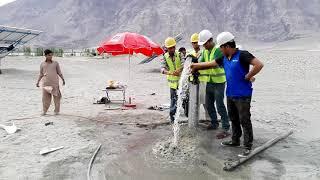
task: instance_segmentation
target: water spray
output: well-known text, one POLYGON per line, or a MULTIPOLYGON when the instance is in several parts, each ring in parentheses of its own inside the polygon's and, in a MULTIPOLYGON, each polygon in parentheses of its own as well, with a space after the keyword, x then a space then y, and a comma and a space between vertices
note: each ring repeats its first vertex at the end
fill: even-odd
MULTIPOLYGON (((189 87, 190 96, 189 101, 189 108, 188 123, 188 127, 191 129, 195 129, 198 127, 199 119, 199 79, 199 72, 194 72, 193 74, 192 72, 193 79, 190 84, 189 87)), ((198 59, 194 57, 189 57, 192 58, 192 59, 193 64, 198 62, 198 59)))

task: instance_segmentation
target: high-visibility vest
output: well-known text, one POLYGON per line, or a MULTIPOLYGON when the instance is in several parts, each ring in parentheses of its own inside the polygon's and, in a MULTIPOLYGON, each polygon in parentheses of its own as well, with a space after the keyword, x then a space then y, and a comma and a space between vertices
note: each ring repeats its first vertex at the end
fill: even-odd
MULTIPOLYGON (((205 76, 204 79, 206 78, 206 82, 213 83, 222 83, 226 82, 226 78, 224 68, 218 67, 215 68, 204 70, 203 74, 200 73, 200 76, 205 76)), ((209 51, 210 50, 204 50, 203 53, 204 61, 207 62, 211 62, 215 59, 214 55, 216 50, 218 49, 214 48, 213 48, 210 54, 209 51)))
POLYGON ((189 54, 193 55, 194 57, 199 58, 201 54, 201 50, 200 49, 197 53, 193 48, 192 52, 191 50, 189 54))
MULTIPOLYGON (((168 52, 164 55, 164 56, 169 68, 169 72, 171 72, 171 73, 178 69, 182 67, 182 65, 179 53, 177 52, 175 52, 174 56, 175 60, 173 61, 168 52)), ((180 76, 167 75, 168 84, 170 88, 174 89, 178 89, 179 82, 180 76)))
MULTIPOLYGON (((199 72, 199 77, 198 78, 200 82, 208 82, 209 79, 210 69, 206 69, 208 70, 201 70, 197 71, 199 72)), ((202 56, 204 56, 204 52, 205 50, 202 51, 202 56)))

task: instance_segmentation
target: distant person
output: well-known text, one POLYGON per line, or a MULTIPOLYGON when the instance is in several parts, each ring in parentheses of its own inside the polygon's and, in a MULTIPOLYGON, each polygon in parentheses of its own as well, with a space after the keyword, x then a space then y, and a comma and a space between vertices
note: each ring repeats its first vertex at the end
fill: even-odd
POLYGON ((63 76, 58 62, 52 60, 53 56, 53 52, 48 49, 44 51, 45 59, 46 57, 45 61, 41 63, 40 68, 40 74, 38 80, 36 84, 37 88, 41 86, 39 84, 42 79, 42 91, 43 97, 42 95, 43 110, 42 115, 46 115, 51 103, 52 97, 53 95, 54 105, 55 103, 54 115, 58 115, 60 111, 60 103, 62 95, 61 94, 59 87, 59 76, 62 80, 64 85, 65 85, 65 81, 63 76))
POLYGON ((243 153, 238 156, 242 157, 246 157, 250 154, 253 143, 253 132, 252 125, 250 117, 251 117, 250 109, 251 105, 252 90, 252 83, 255 79, 254 76, 260 72, 263 67, 263 63, 250 53, 248 51, 240 50, 236 49, 236 43, 234 40, 235 37, 229 32, 221 32, 217 37, 217 43, 223 53, 223 57, 210 62, 192 64, 191 67, 192 71, 195 71, 203 69, 208 69, 220 66, 224 68, 226 74, 227 84, 227 88, 226 92, 227 98, 227 106, 230 119, 232 123, 232 140, 228 141, 222 142, 222 145, 231 147, 240 146, 240 139, 243 133, 244 140, 243 144, 246 149, 243 153), (250 65, 252 65, 251 71, 250 69, 250 65))
POLYGON ((169 112, 171 123, 174 123, 177 106, 177 88, 178 90, 180 76, 183 68, 183 58, 180 53, 176 50, 176 42, 174 38, 170 37, 168 37, 165 41, 165 46, 167 50, 167 51, 164 55, 164 59, 162 63, 161 72, 163 74, 167 75, 167 78, 168 84, 170 88, 170 101, 171 99, 170 106, 170 114, 169 112))
POLYGON ((180 49, 178 50, 181 56, 185 58, 187 53, 186 48, 184 47, 180 47, 182 48, 178 48, 180 49))

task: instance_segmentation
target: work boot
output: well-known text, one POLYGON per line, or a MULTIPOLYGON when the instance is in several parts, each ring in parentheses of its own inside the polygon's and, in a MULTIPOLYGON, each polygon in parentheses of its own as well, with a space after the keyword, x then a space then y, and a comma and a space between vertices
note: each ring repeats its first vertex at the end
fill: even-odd
POLYGON ((238 142, 233 142, 232 140, 230 141, 225 141, 220 144, 223 146, 236 147, 240 147, 240 143, 238 142))
POLYGON ((175 118, 174 117, 170 117, 170 120, 171 124, 175 124, 174 123, 175 118))
POLYGON ((238 155, 238 157, 243 158, 245 158, 249 156, 251 152, 251 148, 249 149, 246 148, 246 149, 243 153, 238 155))
POLYGON ((223 131, 217 134, 216 137, 218 139, 223 139, 231 135, 228 131, 224 130, 223 131))
POLYGON ((217 130, 219 126, 219 124, 214 125, 210 124, 207 128, 207 130, 217 130))

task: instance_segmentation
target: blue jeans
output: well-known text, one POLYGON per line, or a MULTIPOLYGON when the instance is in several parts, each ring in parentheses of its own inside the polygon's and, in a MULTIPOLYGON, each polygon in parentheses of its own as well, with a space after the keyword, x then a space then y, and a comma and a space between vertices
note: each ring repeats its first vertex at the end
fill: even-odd
POLYGON ((206 92, 206 104, 209 115, 211 119, 211 122, 214 127, 217 127, 219 124, 217 120, 217 115, 215 105, 216 102, 217 110, 218 112, 221 117, 222 127, 222 129, 227 130, 225 131, 229 130, 230 126, 229 120, 226 108, 224 102, 225 83, 207 83, 206 92))
POLYGON ((170 116, 171 122, 174 122, 175 117, 174 119, 174 117, 176 112, 177 106, 177 90, 175 89, 170 88, 170 101, 171 99, 170 106, 170 116))

